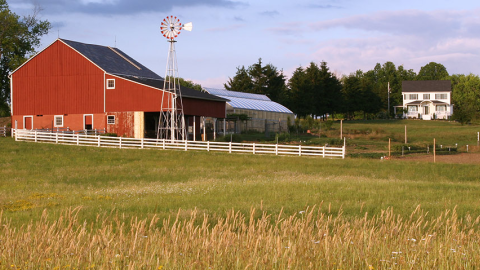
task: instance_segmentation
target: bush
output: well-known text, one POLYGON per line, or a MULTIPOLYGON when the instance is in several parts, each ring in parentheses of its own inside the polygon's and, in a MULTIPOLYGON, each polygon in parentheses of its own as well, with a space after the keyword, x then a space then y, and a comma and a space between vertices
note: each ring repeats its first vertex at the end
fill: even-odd
POLYGON ((219 137, 214 141, 219 142, 242 142, 243 140, 242 136, 238 134, 230 134, 228 135, 219 137))

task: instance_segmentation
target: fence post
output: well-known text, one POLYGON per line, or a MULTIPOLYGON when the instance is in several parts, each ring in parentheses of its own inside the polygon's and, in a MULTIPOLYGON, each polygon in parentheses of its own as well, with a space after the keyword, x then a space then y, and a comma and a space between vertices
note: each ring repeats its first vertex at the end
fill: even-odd
POLYGON ((119 146, 121 150, 122 148, 122 137, 119 137, 119 146))
POLYGON ((345 157, 346 148, 345 144, 342 148, 342 159, 346 158, 345 157))
POLYGON ((102 146, 101 145, 101 140, 99 135, 97 135, 98 141, 98 147, 102 146))
POLYGON ((275 154, 278 155, 278 144, 276 144, 275 150, 275 154))
POLYGON ((144 147, 144 138, 141 138, 141 149, 145 148, 144 147))
POLYGON ((58 131, 56 134, 56 144, 58 144, 58 131))
POLYGON ((253 143, 253 154, 255 154, 255 143, 253 143))
POLYGON ((34 134, 34 138, 35 140, 33 141, 37 142, 37 132, 35 129, 34 134))
POLYGON ((232 151, 232 142, 229 142, 229 153, 233 152, 232 151))
POLYGON ((75 134, 77 135, 77 145, 79 145, 79 134, 75 134))
POLYGON ((302 156, 302 148, 300 144, 299 147, 299 156, 302 156))
POLYGON ((323 146, 323 148, 322 157, 325 158, 325 151, 326 149, 325 148, 327 147, 323 146))
POLYGON ((210 141, 207 141, 207 152, 211 151, 210 150, 210 141))
POLYGON ((188 142, 189 141, 185 140, 185 151, 188 151, 188 142))
POLYGON ((166 148, 165 143, 165 139, 163 139, 163 150, 167 149, 166 148))

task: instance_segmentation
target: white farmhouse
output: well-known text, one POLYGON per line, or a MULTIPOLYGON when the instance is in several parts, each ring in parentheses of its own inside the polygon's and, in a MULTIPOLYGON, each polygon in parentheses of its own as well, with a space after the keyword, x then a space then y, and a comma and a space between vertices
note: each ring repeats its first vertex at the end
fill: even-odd
POLYGON ((429 80, 425 81, 402 81, 402 87, 404 118, 416 118, 425 120, 440 119, 449 119, 453 113, 453 104, 451 104, 451 95, 452 93, 450 80, 429 80))

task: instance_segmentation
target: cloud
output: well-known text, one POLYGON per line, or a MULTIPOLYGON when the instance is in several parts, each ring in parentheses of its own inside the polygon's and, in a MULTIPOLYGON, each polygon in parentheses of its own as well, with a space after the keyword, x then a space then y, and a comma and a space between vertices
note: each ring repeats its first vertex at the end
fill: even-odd
MULTIPOLYGON (((134 1, 130 0, 84 0, 80 1, 62 0, 34 0, 44 9, 44 13, 48 14, 69 13, 76 12, 90 14, 115 15, 128 15, 140 13, 159 12, 164 12, 172 10, 172 8, 177 7, 207 6, 229 8, 234 8, 246 5, 245 3, 232 0, 177 0, 173 1, 161 0, 138 0, 134 1)), ((19 0, 18 5, 28 3, 32 3, 32 0, 19 0)))
POLYGON ((272 11, 265 11, 260 13, 261 16, 274 17, 280 14, 278 11, 274 10, 272 11))

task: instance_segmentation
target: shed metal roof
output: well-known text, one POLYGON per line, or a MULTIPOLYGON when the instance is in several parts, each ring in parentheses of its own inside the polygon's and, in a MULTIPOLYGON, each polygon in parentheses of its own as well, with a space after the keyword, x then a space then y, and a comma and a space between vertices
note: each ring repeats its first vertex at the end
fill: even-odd
POLYGON ((209 93, 215 95, 228 100, 227 103, 235 109, 257 110, 261 111, 276 112, 293 114, 293 112, 284 106, 280 104, 270 100, 267 96, 258 94, 245 93, 226 90, 222 89, 204 88, 209 93))
POLYGON ((118 75, 125 75, 136 76, 146 78, 159 79, 163 79, 163 78, 129 56, 119 49, 106 46, 82 43, 70 40, 60 39, 63 42, 74 49, 108 73, 118 75))

